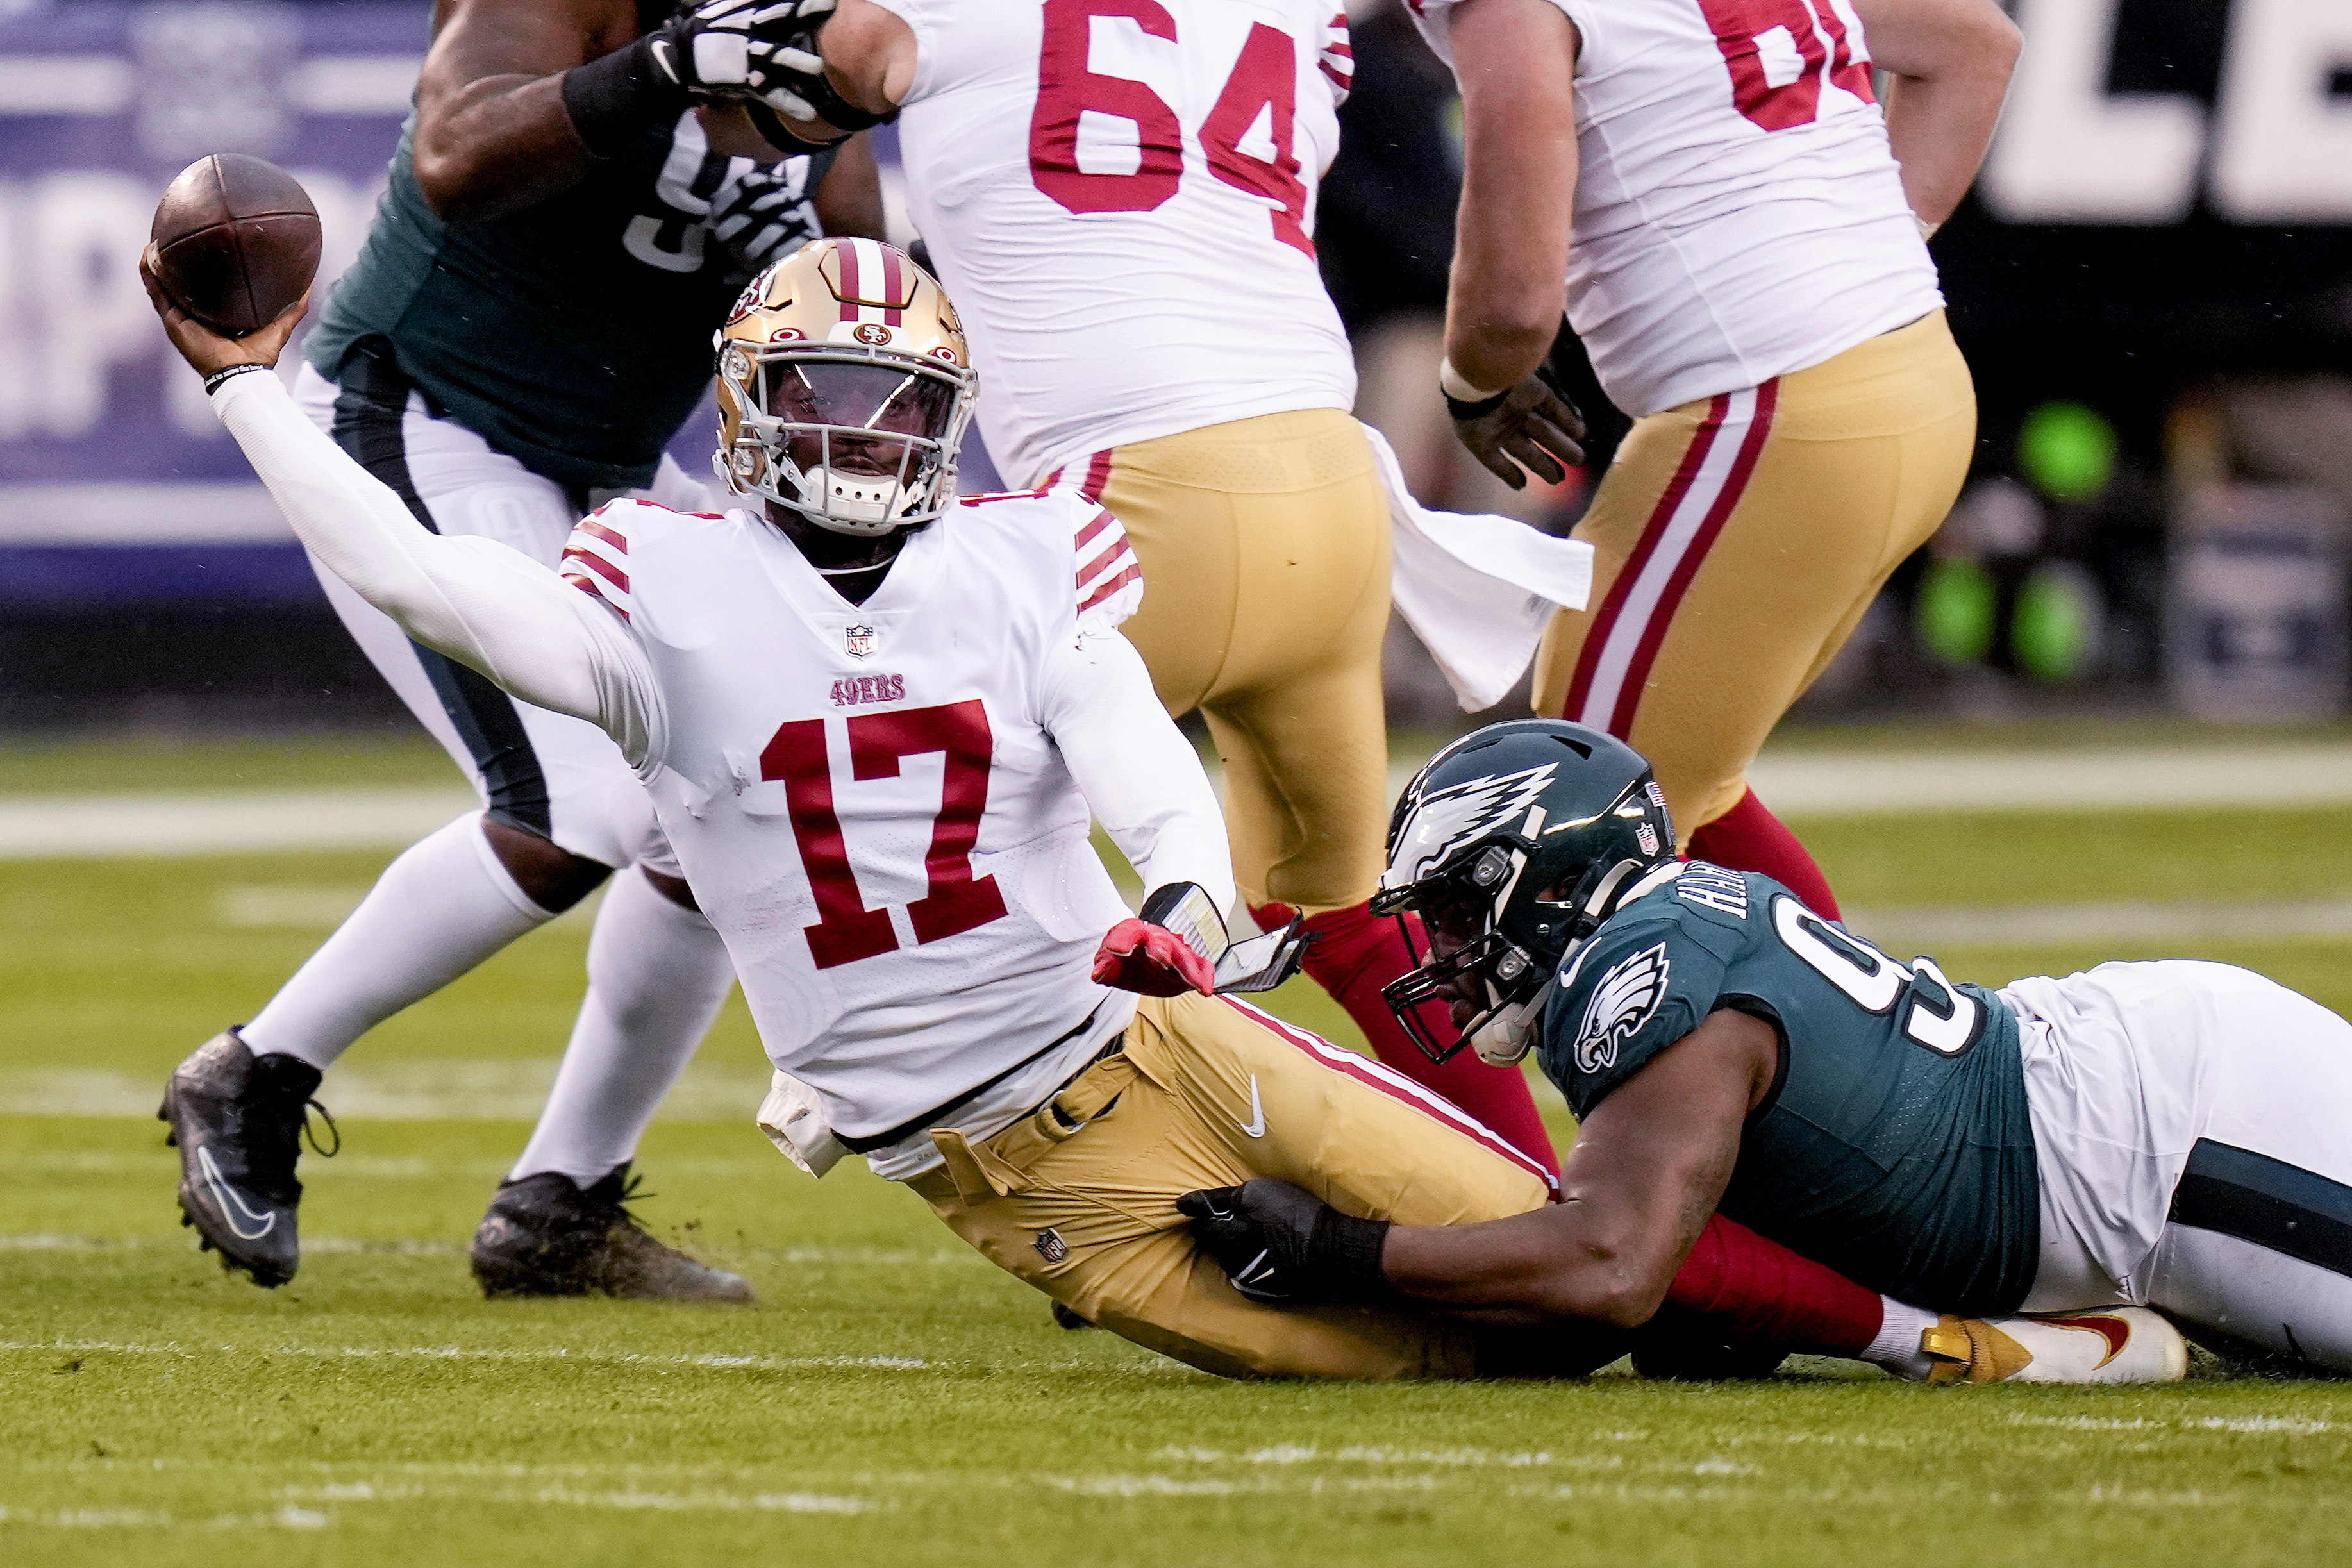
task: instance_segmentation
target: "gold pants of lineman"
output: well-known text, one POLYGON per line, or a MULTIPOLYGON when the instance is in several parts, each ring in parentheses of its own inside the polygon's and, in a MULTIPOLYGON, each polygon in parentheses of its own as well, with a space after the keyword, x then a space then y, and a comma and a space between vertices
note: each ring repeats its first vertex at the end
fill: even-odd
POLYGON ((1144 999, 1120 1054, 1093 1065, 1034 1115, 976 1144, 950 1131, 932 1134, 947 1164, 909 1183, 943 1221, 987 1258, 1104 1328, 1202 1370, 1223 1375, 1379 1379, 1471 1376, 1475 1369, 1474 1330, 1439 1314, 1384 1306, 1275 1309, 1246 1301, 1192 1241, 1173 1205, 1181 1193, 1269 1175, 1294 1182, 1350 1213, 1414 1224, 1469 1223, 1528 1211, 1546 1202, 1548 1186, 1533 1167, 1466 1116, 1375 1063, 1318 1040, 1231 998, 1144 999))
POLYGON ((1390 510, 1368 444, 1355 418, 1339 409, 1318 409, 1257 416, 1114 448, 1102 501, 1120 521, 1144 571, 1145 600, 1123 631, 1143 655, 1161 701, 1173 715, 1201 709, 1225 768, 1225 807, 1238 885, 1252 905, 1276 900, 1312 913, 1358 903, 1371 895, 1381 869, 1388 808, 1381 651, 1390 607, 1390 510))
POLYGON ((1620 735, 1652 761, 1683 838, 1739 802, 1748 767, 1780 715, 1828 667, 1894 569, 1940 526, 1966 474, 1976 430, 1972 382, 1940 310, 1797 374, 1645 417, 1635 423, 1574 535, 1596 547, 1593 596, 1586 611, 1558 614, 1538 655, 1533 707, 1620 735))

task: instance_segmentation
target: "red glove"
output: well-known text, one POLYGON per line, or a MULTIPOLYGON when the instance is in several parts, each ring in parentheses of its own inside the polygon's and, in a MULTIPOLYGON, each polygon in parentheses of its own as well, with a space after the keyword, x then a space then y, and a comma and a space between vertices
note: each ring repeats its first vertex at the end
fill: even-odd
POLYGON ((1131 917, 1112 927, 1096 954, 1092 973, 1095 982, 1147 995, 1171 998, 1191 990, 1206 995, 1213 990, 1214 970, 1211 963, 1168 928, 1131 917))

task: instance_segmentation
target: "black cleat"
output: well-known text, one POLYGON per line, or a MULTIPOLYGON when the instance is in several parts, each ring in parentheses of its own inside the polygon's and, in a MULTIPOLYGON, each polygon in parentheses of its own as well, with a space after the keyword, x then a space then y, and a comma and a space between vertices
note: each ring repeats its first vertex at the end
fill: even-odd
POLYGON ((225 1268, 245 1271, 257 1285, 270 1289, 290 1280, 299 1265, 297 1213, 302 1189, 294 1173, 312 1096, 322 1077, 318 1069, 289 1055, 255 1056, 232 1028, 213 1038, 180 1064, 170 1078, 158 1118, 171 1125, 167 1142, 180 1150, 182 1173, 177 1194, 184 1223, 198 1230, 201 1250, 218 1250, 225 1268))
POLYGON ((1074 1310, 1059 1300, 1050 1300, 1050 1318, 1058 1328, 1070 1331, 1092 1330, 1096 1325, 1074 1310))
POLYGON ((707 1266, 656 1240, 624 1205, 637 1194, 626 1163, 584 1190, 562 1173, 541 1173, 501 1184, 469 1247, 469 1263, 487 1297, 603 1295, 620 1299, 712 1301, 750 1304, 754 1294, 744 1278, 707 1266))

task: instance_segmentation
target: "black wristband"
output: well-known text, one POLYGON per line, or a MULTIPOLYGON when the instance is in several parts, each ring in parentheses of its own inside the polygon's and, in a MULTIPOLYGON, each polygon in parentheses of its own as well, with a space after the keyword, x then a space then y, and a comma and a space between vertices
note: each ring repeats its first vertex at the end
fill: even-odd
POLYGON ((227 381, 245 373, 264 371, 271 368, 261 364, 249 363, 226 366, 205 376, 204 382, 204 390, 208 395, 227 381))
POLYGON ((1460 400, 1448 394, 1444 394, 1450 416, 1457 422, 1466 422, 1481 418, 1495 412, 1502 406, 1511 389, 1507 388, 1486 398, 1473 402, 1460 400))
POLYGON ((1320 1211, 1308 1244, 1308 1276, 1316 1280, 1323 1294, 1341 1299, 1365 1299, 1384 1295, 1388 1289, 1381 1265, 1382 1248, 1391 1222, 1354 1217, 1327 1205, 1320 1211))
POLYGON ((564 72, 561 86, 561 99, 580 140, 596 158, 608 158, 620 152, 635 134, 651 126, 676 119, 691 101, 688 89, 672 79, 656 62, 650 33, 613 52, 564 72))

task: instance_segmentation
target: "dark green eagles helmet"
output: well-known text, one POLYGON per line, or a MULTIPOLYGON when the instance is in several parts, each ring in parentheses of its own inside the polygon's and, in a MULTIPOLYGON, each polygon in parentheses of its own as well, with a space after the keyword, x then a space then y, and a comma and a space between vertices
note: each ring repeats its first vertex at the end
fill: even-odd
POLYGON ((1432 931, 1433 953, 1420 967, 1383 988, 1390 1008, 1425 1054, 1441 1062, 1472 1043, 1488 1061, 1516 1061, 1531 1042, 1538 1016, 1565 955, 1610 915, 1643 873, 1675 859, 1675 839, 1664 797, 1645 758, 1608 734, 1563 721, 1527 720, 1487 726, 1440 751, 1404 790, 1391 817, 1381 889, 1370 903, 1373 913, 1400 917, 1417 910, 1432 931), (1454 1041, 1444 1040, 1422 1016, 1426 1005, 1451 1005, 1464 975, 1475 980, 1483 1005, 1454 1041))

